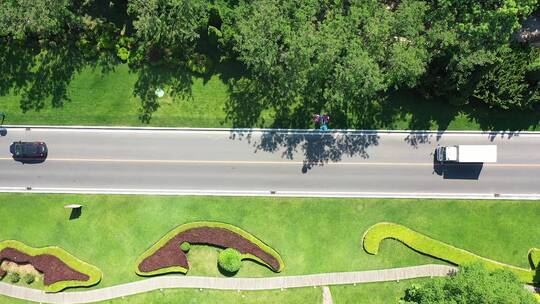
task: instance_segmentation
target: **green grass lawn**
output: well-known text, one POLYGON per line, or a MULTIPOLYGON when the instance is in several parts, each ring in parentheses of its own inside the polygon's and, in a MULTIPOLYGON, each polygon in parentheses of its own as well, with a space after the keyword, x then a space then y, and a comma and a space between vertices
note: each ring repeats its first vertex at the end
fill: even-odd
MULTIPOLYGON (((180 224, 198 220, 222 221, 239 226, 266 242, 281 254, 285 263, 285 271, 278 275, 288 275, 387 268, 440 262, 434 259, 418 254, 395 241, 384 241, 377 256, 366 254, 361 247, 361 237, 365 230, 375 222, 390 221, 403 224, 437 239, 495 260, 528 268, 527 252, 530 247, 539 247, 540 228, 537 224, 537 216, 540 212, 540 204, 530 202, 362 199, 310 199, 211 197, 39 195, 0 194, 0 212, 3 216, 0 239, 15 239, 36 247, 51 245, 58 245, 81 259, 99 267, 105 273, 98 288, 141 279, 134 272, 136 258, 169 230, 180 224), (69 203, 81 203, 85 206, 80 218, 71 221, 63 205, 69 203)), ((195 247, 189 255, 193 266, 187 275, 203 275, 220 276, 216 266, 217 249, 206 247, 195 247)), ((245 262, 237 277, 276 275, 266 268, 251 262, 245 262)))
MULTIPOLYGON (((285 263, 285 271, 276 275, 266 268, 251 262, 245 262, 237 277, 253 277, 377 269, 441 262, 414 252, 398 242, 388 240, 383 242, 378 255, 374 256, 365 253, 361 246, 361 237, 367 228, 380 221, 391 221, 405 225, 439 240, 495 260, 528 268, 527 252, 530 247, 540 247, 540 227, 537 223, 540 205, 534 202, 504 201, 492 201, 388 199, 313 199, 226 197, 182 197, 160 196, 0 194, 0 213, 2 217, 0 240, 15 239, 36 247, 51 245, 59 246, 80 258, 99 267, 104 273, 103 280, 96 288, 109 286, 141 279, 134 271, 136 257, 171 229, 186 222, 201 220, 221 221, 239 226, 266 242, 281 254, 285 263), (81 218, 69 220, 69 213, 63 206, 70 203, 80 203, 84 206, 81 218)), ((231 302, 246 303, 298 303, 299 299, 305 299, 304 303, 320 303, 320 292, 307 289, 245 293, 189 290, 172 290, 145 294, 117 300, 109 303, 147 303, 159 300, 164 303, 177 302, 181 299, 190 299, 193 304, 204 298, 205 303, 231 302)), ((385 299, 395 299, 401 295, 407 283, 390 283, 332 287, 335 303, 349 303, 353 299, 370 299, 360 303, 385 303, 385 299)), ((216 266, 218 249, 194 245, 189 255, 192 268, 187 275, 221 276, 216 266)), ((0 303, 13 303, 5 298, 0 298, 0 303)))
MULTIPOLYGON (((31 110, 25 113, 20 109, 20 95, 14 94, 0 97, 0 110, 7 113, 5 124, 39 124, 62 125, 99 125, 140 126, 144 125, 139 119, 140 99, 133 95, 133 89, 138 76, 130 71, 127 65, 117 65, 114 71, 103 73, 99 68, 93 69, 87 68, 73 78, 68 87, 68 95, 71 100, 66 102, 60 107, 52 107, 50 102, 45 102, 45 108, 38 111, 31 110)), ((227 95, 227 87, 217 74, 208 79, 193 78, 192 93, 192 99, 173 99, 167 95, 161 99, 160 107, 153 115, 150 125, 155 126, 185 126, 214 127, 229 126, 224 122, 225 118, 224 106, 227 95)))
POLYGON ((258 291, 254 292, 248 291, 237 292, 233 291, 224 291, 189 289, 178 289, 158 291, 132 296, 121 299, 99 302, 101 304, 124 304, 169 303, 188 303, 221 304, 228 303, 251 304, 311 303, 321 303, 322 299, 322 292, 321 288, 301 288, 295 289, 264 291, 258 291))
MULTIPOLYGON (((160 291, 155 291, 102 302, 99 304, 135 304, 158 303, 162 304, 183 303, 192 303, 219 304, 228 303, 251 304, 295 304, 299 303, 310 304, 320 304, 322 300, 322 290, 319 286, 318 288, 300 288, 280 290, 262 291, 241 291, 243 292, 188 289, 167 289, 160 291)), ((415 283, 420 283, 426 281, 426 279, 405 280, 407 281, 394 282, 374 283, 353 285, 335 286, 330 287, 334 304, 349 304, 353 303, 370 304, 379 304, 398 303, 398 300, 403 297, 405 289, 415 283)), ((26 303, 25 301, 9 298, 4 296, 0 296, 0 304, 13 304, 26 303)))
MULTIPOLYGON (((148 125, 139 120, 140 99, 134 96, 134 88, 139 76, 137 70, 130 70, 126 64, 117 64, 112 71, 103 72, 100 68, 83 68, 81 72, 74 75, 67 85, 67 94, 70 100, 58 107, 52 107, 50 100, 45 101, 45 107, 38 111, 30 110, 25 113, 20 109, 21 91, 13 91, 0 97, 0 110, 7 113, 6 124, 89 125, 142 126, 148 125)), ((490 130, 535 130, 539 128, 540 113, 533 111, 522 112, 493 110, 481 105, 468 105, 457 108, 445 102, 436 100, 424 100, 418 95, 403 92, 395 95, 368 115, 373 121, 343 125, 347 127, 375 129, 490 130)), ((231 127, 232 123, 226 116, 230 90, 226 79, 238 77, 238 67, 224 64, 215 69, 214 74, 203 77, 194 75, 187 86, 191 93, 191 98, 170 97, 167 93, 159 102, 160 106, 153 114, 148 126, 200 127, 231 127)), ((270 110, 262 112, 263 123, 260 119, 256 125, 236 125, 240 127, 271 126, 274 122, 270 110)), ((275 126, 303 126, 305 122, 292 122, 282 121, 275 126)), ((251 115, 250 104, 240 106, 245 113, 236 113, 237 117, 251 115)), ((340 127, 337 118, 331 127, 340 127)), ((160 70, 155 70, 156 77, 160 77, 160 70)), ((245 122, 247 117, 238 119, 245 122)))
POLYGON ((420 284, 430 279, 413 279, 411 280, 406 280, 398 282, 389 282, 375 283, 359 284, 355 286, 351 285, 335 286, 330 287, 333 300, 335 304, 361 303, 364 304, 384 304, 393 303, 397 304, 402 297, 404 296, 405 290, 413 284, 420 284))

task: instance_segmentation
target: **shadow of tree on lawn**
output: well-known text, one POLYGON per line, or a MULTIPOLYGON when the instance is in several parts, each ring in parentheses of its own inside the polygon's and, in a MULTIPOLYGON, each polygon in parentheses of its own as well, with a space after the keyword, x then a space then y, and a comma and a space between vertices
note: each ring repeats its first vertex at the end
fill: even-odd
POLYGON ((105 53, 97 57, 84 55, 72 39, 62 39, 58 41, 39 42, 30 39, 26 41, 17 41, 3 36, 0 40, 0 64, 2 68, 0 75, 0 95, 5 95, 13 92, 21 96, 20 107, 23 112, 41 110, 46 106, 46 102, 50 100, 52 107, 60 107, 70 100, 68 93, 68 87, 74 76, 86 67, 100 67, 104 73, 113 69, 117 59, 105 53))
MULTIPOLYGON (((435 139, 439 140, 441 136, 457 118, 478 125, 479 129, 488 131, 492 130, 505 131, 505 135, 512 136, 523 130, 536 129, 540 128, 540 108, 522 111, 495 109, 476 101, 457 107, 442 99, 432 100, 427 100, 414 90, 389 91, 381 95, 376 99, 371 101, 352 101, 348 104, 330 104, 319 101, 302 100, 302 102, 291 100, 290 102, 275 100, 271 90, 246 77, 229 83, 229 99, 226 104, 227 120, 232 122, 233 126, 242 128, 251 127, 296 128, 312 128, 311 118, 314 113, 328 112, 331 118, 330 128, 425 130, 436 130, 441 131, 435 139)), ((431 139, 417 134, 411 134, 409 141, 413 146, 427 142, 431 139)))
POLYGON ((156 89, 162 89, 166 90, 168 95, 173 99, 187 99, 191 98, 192 94, 191 88, 193 84, 192 78, 192 74, 185 69, 182 65, 168 65, 163 63, 158 65, 152 65, 146 64, 132 69, 131 71, 138 74, 138 78, 135 84, 133 92, 134 96, 140 97, 141 102, 141 106, 139 110, 139 120, 144 123, 150 123, 153 113, 158 110, 160 104, 156 93, 156 89))

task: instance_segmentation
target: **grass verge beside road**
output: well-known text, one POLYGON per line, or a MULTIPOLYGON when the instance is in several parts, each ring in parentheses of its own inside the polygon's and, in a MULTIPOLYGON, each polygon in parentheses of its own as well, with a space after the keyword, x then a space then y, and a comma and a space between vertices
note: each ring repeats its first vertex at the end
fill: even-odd
MULTIPOLYGON (((250 304, 295 304, 299 303, 312 304, 320 304, 322 301, 322 290, 319 286, 318 288, 299 288, 282 290, 262 291, 244 291, 240 292, 232 291, 201 290, 195 289, 166 289, 162 291, 156 291, 107 301, 99 302, 99 304, 135 304, 158 303, 162 304, 185 303, 194 303, 217 304, 229 303, 250 304)), ((414 283, 421 283, 426 279, 416 279, 397 282, 392 282, 338 286, 331 286, 330 288, 334 304, 348 304, 352 303, 373 304, 380 304, 397 303, 399 299, 403 296, 405 289, 414 283)), ((27 302, 6 297, 0 296, 0 304, 21 304, 27 302)))
MULTIPOLYGON (((254 277, 378 269, 442 262, 414 252, 397 242, 383 242, 379 255, 373 257, 362 250, 361 239, 366 229, 375 223, 383 221, 396 222, 426 233, 434 238, 495 260, 521 267, 528 267, 527 252, 531 247, 539 247, 540 228, 537 224, 540 205, 533 202, 503 201, 354 199, 312 199, 237 197, 172 197, 166 196, 74 195, 0 194, 0 213, 3 217, 0 240, 15 239, 36 247, 57 245, 83 260, 95 265, 103 271, 103 280, 97 287, 104 287, 142 279, 135 274, 134 267, 137 257, 168 231, 182 223, 207 220, 231 223, 263 239, 270 246, 279 252, 287 266, 282 273, 275 274, 266 268, 251 262, 245 262, 237 277, 254 277), (84 205, 80 218, 69 220, 69 212, 62 206, 75 202, 84 205)), ((198 246, 190 251, 189 257, 192 267, 188 275, 221 276, 216 266, 218 249, 198 246)))
POLYGON ((404 296, 405 290, 413 284, 419 284, 430 279, 413 279, 411 280, 407 280, 396 282, 369 283, 365 284, 337 286, 330 287, 334 304, 362 303, 363 304, 380 304, 399 303, 399 300, 404 296))
MULTIPOLYGON (((139 118, 140 99, 133 95, 133 90, 138 77, 135 73, 131 73, 126 65, 117 65, 114 71, 103 72, 99 69, 86 68, 72 79, 67 88, 68 94, 71 100, 58 107, 52 107, 50 101, 45 101, 45 107, 39 111, 31 110, 25 113, 20 108, 20 96, 14 93, 4 96, 0 96, 0 110, 7 113, 5 124, 52 125, 105 125, 128 126, 145 126, 139 118)), ((215 75, 207 79, 199 78, 193 78, 192 93, 192 99, 174 100, 167 96, 160 100, 160 106, 150 122, 150 126, 174 126, 183 127, 190 126, 211 127, 230 126, 224 123, 225 117, 224 107, 227 96, 227 85, 215 75)))
MULTIPOLYGON (((167 94, 159 100, 159 106, 147 125, 139 119, 141 100, 133 94, 138 78, 137 70, 130 70, 126 64, 117 64, 112 71, 103 72, 100 68, 84 68, 67 83, 67 94, 70 100, 54 108, 50 100, 44 100, 44 108, 23 113, 21 109, 21 88, 0 97, 0 110, 7 113, 5 124, 50 125, 93 125, 187 127, 232 127, 232 122, 226 117, 229 111, 239 121, 248 121, 252 115, 258 115, 251 112, 247 104, 240 107, 244 113, 235 113, 230 105, 235 103, 233 98, 229 104, 232 89, 227 82, 231 77, 240 77, 237 66, 224 64, 218 68, 214 74, 193 76, 187 90, 191 92, 191 98, 172 98, 167 94)), ((332 119, 331 128, 398 129, 470 130, 536 130, 540 128, 540 114, 534 111, 506 111, 491 109, 481 104, 464 105, 458 108, 439 100, 425 100, 411 92, 395 94, 383 105, 376 105, 366 114, 372 121, 340 122, 338 118, 332 119)), ((274 121, 270 110, 264 110, 256 125, 239 125, 235 127, 302 127, 309 126, 310 117, 306 117, 303 121, 274 121)), ((154 70, 155 76, 159 78, 160 70, 154 70)))

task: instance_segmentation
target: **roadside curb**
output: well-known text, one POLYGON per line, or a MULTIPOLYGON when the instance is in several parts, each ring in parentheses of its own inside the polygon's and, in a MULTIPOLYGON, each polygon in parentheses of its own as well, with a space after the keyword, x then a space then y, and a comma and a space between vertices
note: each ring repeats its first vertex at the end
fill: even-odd
POLYGON ((17 193, 66 194, 90 194, 113 195, 144 195, 167 196, 225 196, 248 197, 287 197, 310 198, 381 198, 404 199, 448 199, 471 200, 527 200, 531 201, 540 200, 540 193, 536 194, 471 193, 410 193, 356 192, 322 192, 263 190, 244 191, 242 190, 210 190, 188 189, 117 189, 95 188, 64 188, 0 187, 0 193, 17 193))
POLYGON ((4 125, 3 128, 10 129, 37 129, 60 130, 99 130, 122 131, 154 131, 197 132, 209 132, 254 133, 262 132, 269 133, 288 133, 333 134, 341 133, 362 135, 363 134, 435 134, 439 135, 448 134, 468 134, 493 136, 502 135, 516 136, 523 135, 540 135, 540 131, 510 131, 506 130, 496 131, 479 131, 457 130, 388 130, 384 129, 380 130, 366 129, 331 129, 327 131, 323 131, 316 129, 286 129, 278 128, 274 129, 270 128, 202 128, 180 127, 140 127, 118 126, 71 126, 49 125, 4 125))

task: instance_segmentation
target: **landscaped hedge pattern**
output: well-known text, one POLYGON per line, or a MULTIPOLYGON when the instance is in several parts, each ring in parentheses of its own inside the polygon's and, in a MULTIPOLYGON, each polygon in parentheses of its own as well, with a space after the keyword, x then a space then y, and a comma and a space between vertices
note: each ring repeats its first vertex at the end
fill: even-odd
POLYGON ((363 237, 363 246, 366 252, 374 255, 378 253, 380 243, 385 239, 393 239, 401 242, 416 251, 451 263, 457 265, 461 265, 476 262, 480 262, 487 268, 493 270, 502 268, 515 273, 523 283, 533 283, 534 271, 502 263, 476 255, 470 252, 450 245, 431 238, 401 225, 387 222, 381 222, 370 227, 365 233, 363 237))
POLYGON ((251 234, 235 226, 229 224, 218 222, 193 222, 179 226, 169 232, 140 256, 137 261, 136 273, 140 275, 147 276, 174 272, 187 273, 189 267, 186 254, 180 249, 180 245, 184 242, 188 242, 192 245, 208 245, 223 248, 233 248, 239 251, 242 255, 242 259, 249 259, 254 260, 268 267, 276 272, 280 272, 284 269, 284 264, 279 254, 273 249, 251 234), (211 234, 222 234, 217 237, 211 234), (249 243, 250 250, 245 247, 249 243), (238 242, 242 242, 244 247, 241 246, 238 242))
POLYGON ((98 268, 83 261, 75 257, 59 247, 54 247, 34 248, 14 240, 6 240, 0 242, 0 262, 4 259, 17 263, 17 260, 10 260, 9 257, 32 264, 36 269, 44 274, 44 289, 48 292, 58 292, 70 287, 82 287, 96 285, 101 279, 102 273, 98 268), (62 280, 62 275, 66 273, 70 274, 68 280, 62 280), (63 274, 54 273, 55 270, 63 271, 63 274))

